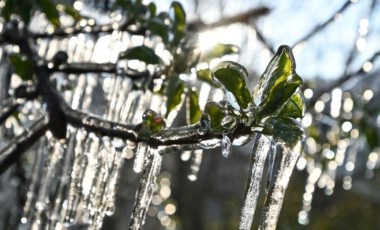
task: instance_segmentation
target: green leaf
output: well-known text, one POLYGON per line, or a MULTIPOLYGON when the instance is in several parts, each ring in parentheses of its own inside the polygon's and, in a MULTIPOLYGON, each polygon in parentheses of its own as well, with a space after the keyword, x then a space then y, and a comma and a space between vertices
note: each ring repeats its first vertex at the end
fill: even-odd
POLYGON ((213 70, 213 80, 224 89, 227 99, 229 102, 235 109, 240 110, 240 109, 247 110, 249 109, 252 101, 252 97, 250 92, 246 84, 246 79, 248 75, 246 69, 242 66, 236 63, 228 61, 223 61, 216 66, 213 70))
POLYGON ((81 14, 73 7, 69 5, 63 4, 59 4, 58 7, 58 9, 62 10, 64 12, 68 15, 70 16, 77 22, 82 18, 81 14))
POLYGON ((199 69, 199 71, 198 69, 196 73, 197 79, 198 79, 211 85, 211 86, 215 86, 216 88, 216 86, 212 78, 212 73, 210 69, 199 69))
POLYGON ((197 91, 194 90, 196 89, 191 89, 188 91, 187 98, 187 105, 186 103, 187 113, 186 115, 187 119, 187 123, 189 124, 193 124, 197 123, 200 119, 202 115, 202 112, 199 105, 199 95, 197 91))
POLYGON ((181 103, 184 92, 185 86, 184 82, 177 76, 171 76, 168 80, 168 84, 166 88, 166 93, 167 99, 166 103, 167 111, 166 116, 173 110, 181 103))
POLYGON ((147 21, 147 27, 152 33, 157 35, 161 37, 163 42, 166 44, 168 43, 169 37, 169 27, 159 18, 153 18, 147 21))
POLYGON ((264 73, 259 80, 259 84, 254 91, 254 97, 255 103, 259 105, 256 116, 257 115, 259 120, 265 117, 276 115, 284 106, 297 90, 302 83, 302 80, 295 71, 295 61, 290 47, 286 46, 281 46, 269 64, 264 73))
POLYGON ((130 48, 125 51, 120 53, 119 56, 120 59, 124 59, 139 60, 144 62, 147 64, 158 64, 160 63, 160 59, 151 48, 150 48, 143 45, 142 46, 138 46, 130 48))
POLYGON ((237 46, 230 44, 226 44, 218 43, 209 49, 204 52, 201 58, 201 61, 209 61, 213 59, 221 57, 225 55, 231 54, 235 54, 239 52, 239 48, 237 46))
POLYGON ((361 131, 363 132, 366 138, 368 145, 370 149, 371 150, 375 149, 378 145, 379 147, 379 141, 380 139, 377 131, 377 127, 375 127, 365 120, 367 119, 362 119, 360 123, 359 123, 361 131))
POLYGON ((4 18, 8 21, 9 21, 12 14, 18 14, 26 25, 28 25, 30 21, 32 13, 32 8, 33 6, 32 1, 14 0, 6 0, 3 8, 1 13, 4 18))
POLYGON ((216 102, 211 101, 206 104, 206 105, 203 113, 201 119, 201 125, 203 129, 208 130, 212 132, 218 133, 222 133, 225 129, 222 125, 222 121, 225 116, 222 105, 221 104, 216 102))
POLYGON ((33 80, 34 67, 32 62, 31 61, 26 59, 22 59, 19 55, 12 55, 11 57, 10 55, 10 60, 15 69, 15 73, 20 76, 21 79, 25 81, 32 80, 33 80))
POLYGON ((36 3, 44 14, 45 14, 47 18, 55 27, 59 27, 60 25, 59 14, 55 4, 54 4, 52 0, 37 0, 36 3))
POLYGON ((285 144, 289 148, 292 150, 302 148, 302 144, 305 138, 305 133, 303 128, 301 124, 296 120, 292 118, 282 117, 269 117, 265 122, 263 132, 264 134, 273 136, 273 138, 276 142, 280 142, 285 144))
POLYGON ((279 115, 279 116, 297 118, 301 118, 304 116, 305 110, 305 104, 301 89, 298 92, 294 94, 284 106, 279 115))
POLYGON ((180 41, 184 36, 186 31, 186 14, 182 6, 179 2, 174 2, 171 4, 171 8, 173 8, 174 12, 174 21, 173 30, 174 36, 173 41, 172 41, 174 45, 178 45, 180 41))
POLYGON ((152 1, 150 4, 149 2, 148 9, 150 13, 150 17, 152 17, 156 16, 157 11, 157 7, 152 1))

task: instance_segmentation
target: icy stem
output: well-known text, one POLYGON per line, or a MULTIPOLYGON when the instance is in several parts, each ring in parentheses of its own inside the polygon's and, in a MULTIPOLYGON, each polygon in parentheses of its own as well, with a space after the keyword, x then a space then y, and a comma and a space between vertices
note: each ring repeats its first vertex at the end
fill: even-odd
POLYGON ((142 172, 144 164, 144 159, 147 151, 148 152, 149 150, 149 146, 145 143, 141 142, 143 143, 139 143, 139 144, 136 151, 136 156, 133 167, 134 172, 138 173, 142 172))
POLYGON ((145 222, 146 213, 149 207, 152 198, 156 183, 156 179, 161 167, 162 156, 154 149, 150 149, 146 154, 145 158, 144 169, 142 177, 140 180, 139 188, 136 194, 136 199, 134 207, 131 218, 130 228, 129 229, 133 230, 142 229, 145 222))
POLYGON ((255 140, 252 151, 250 162, 248 178, 244 197, 244 201, 241 213, 239 229, 251 229, 251 227, 256 207, 259 193, 260 189, 260 183, 262 176, 263 171, 266 157, 271 145, 271 140, 267 137, 261 134, 257 134, 255 140))
POLYGON ((287 186, 294 167, 301 152, 301 144, 298 144, 291 149, 287 148, 282 142, 278 142, 276 148, 276 156, 275 161, 273 167, 273 184, 269 188, 267 196, 265 202, 263 210, 262 217, 259 230, 275 229, 278 219, 287 186))

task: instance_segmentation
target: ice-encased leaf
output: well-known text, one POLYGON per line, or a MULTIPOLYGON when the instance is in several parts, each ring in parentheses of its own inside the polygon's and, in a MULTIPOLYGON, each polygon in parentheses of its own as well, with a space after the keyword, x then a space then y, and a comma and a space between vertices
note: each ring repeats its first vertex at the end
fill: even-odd
POLYGON ((216 86, 212 78, 212 71, 209 69, 199 69, 199 71, 198 69, 196 73, 197 79, 198 79, 211 85, 212 86, 216 86))
POLYGON ((222 125, 222 121, 225 115, 223 111, 223 107, 219 103, 211 101, 206 104, 204 111, 201 118, 201 125, 203 129, 207 129, 211 131, 211 132, 215 132, 219 133, 223 132, 225 128, 222 125))
POLYGON ((177 76, 171 76, 168 80, 168 84, 166 88, 166 94, 167 98, 166 105, 167 111, 166 115, 167 115, 181 103, 184 92, 185 86, 184 82, 177 76))
POLYGON ((298 92, 294 94, 284 106, 279 115, 280 116, 284 117, 301 118, 304 116, 305 110, 305 104, 302 92, 300 89, 298 92))
POLYGON ((203 130, 208 130, 212 132, 221 133, 225 131, 229 131, 235 128, 236 128, 237 124, 238 124, 236 115, 228 108, 220 103, 211 101, 206 103, 206 105, 203 113, 201 119, 200 123, 203 130))
POLYGON ((186 116, 188 125, 189 124, 194 124, 199 121, 202 115, 202 112, 199 105, 199 93, 194 89, 190 89, 187 95, 186 108, 187 112, 186 116))
POLYGON ((213 79, 225 92, 228 101, 235 109, 240 110, 240 109, 245 110, 249 110, 252 100, 252 96, 247 86, 246 81, 248 74, 246 69, 241 65, 234 62, 228 61, 223 61, 216 66, 213 70, 213 79))
POLYGON ((226 44, 218 43, 203 53, 202 58, 201 56, 201 61, 209 61, 213 59, 221 57, 225 55, 231 54, 235 54, 239 52, 239 48, 235 45, 231 44, 226 44))
POLYGON ((160 57, 155 54, 154 50, 144 45, 140 45, 142 46, 138 46, 130 48, 129 48, 125 51, 120 53, 119 55, 119 59, 124 59, 137 60, 145 62, 147 64, 159 64, 161 59, 160 58, 160 57))
POLYGON ((284 117, 269 117, 265 122, 264 126, 263 133, 273 136, 273 139, 278 143, 283 143, 291 150, 300 149, 302 148, 302 144, 305 138, 305 133, 303 128, 301 124, 296 120, 292 118, 284 117))
POLYGON ((171 8, 173 8, 174 12, 174 21, 173 30, 174 36, 173 41, 172 41, 174 45, 178 45, 180 41, 184 36, 186 31, 186 15, 185 11, 180 3, 175 1, 171 4, 171 8))
POLYGON ((263 74, 260 78, 257 86, 254 91, 253 96, 255 103, 258 107, 256 116, 260 119, 269 116, 276 115, 293 95, 297 91, 298 87, 302 84, 302 80, 295 71, 296 65, 291 48, 287 46, 280 46, 276 54, 271 61, 263 74))

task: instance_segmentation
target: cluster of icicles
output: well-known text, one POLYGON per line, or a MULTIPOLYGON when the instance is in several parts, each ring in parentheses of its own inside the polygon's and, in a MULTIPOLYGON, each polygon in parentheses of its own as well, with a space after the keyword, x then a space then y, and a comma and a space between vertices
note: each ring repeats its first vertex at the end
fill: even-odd
MULTIPOLYGON (((160 153, 166 149, 154 149, 143 143, 135 145, 125 141, 102 136, 69 126, 66 141, 62 142, 55 140, 49 132, 38 142, 33 154, 27 196, 20 222, 19 229, 55 229, 75 227, 83 227, 93 229, 100 229, 105 215, 112 215, 115 208, 115 198, 119 170, 126 155, 128 159, 132 150, 134 154, 134 171, 141 174, 141 178, 131 219, 130 229, 141 229, 154 192, 157 178, 160 172, 162 157, 160 153)), ((73 108, 101 115, 105 119, 130 124, 140 124, 145 109, 151 109, 161 113, 163 99, 149 91, 134 90, 130 79, 118 75, 104 74, 63 75, 55 74, 58 89, 68 81, 76 87, 69 91, 61 91, 65 99, 73 108)), ((275 143, 270 137, 256 134, 250 162, 249 172, 239 229, 250 229, 256 208, 265 162, 268 162, 268 170, 266 192, 266 199, 262 213, 260 229, 275 229, 287 185, 295 164, 300 154, 301 148, 287 149, 283 143, 275 143)), ((146 41, 141 36, 132 36, 123 32, 115 31, 114 33, 100 37, 93 37, 81 34, 70 38, 38 41, 38 54, 49 60, 58 50, 66 50, 70 58, 69 62, 97 62, 105 61, 103 52, 108 51, 109 62, 115 62, 119 51, 146 41)), ((231 140, 226 136, 221 140, 214 140, 202 143, 198 147, 205 149, 221 145, 223 156, 228 157, 231 151, 231 145, 242 145, 246 140, 231 140)), ((189 179, 196 180, 202 158, 202 150, 192 150, 192 155, 189 179)), ((42 106, 37 103, 30 102, 25 113, 32 115, 42 106)), ((32 24, 39 28, 44 28, 37 16, 32 24)), ((200 87, 204 89, 210 93, 210 87, 200 87)), ((173 136, 164 138, 177 138, 173 132, 173 136)), ((166 124, 170 126, 170 119, 166 124)), ((204 106, 205 102, 199 102, 204 106)), ((186 135, 185 131, 180 135, 186 135)))

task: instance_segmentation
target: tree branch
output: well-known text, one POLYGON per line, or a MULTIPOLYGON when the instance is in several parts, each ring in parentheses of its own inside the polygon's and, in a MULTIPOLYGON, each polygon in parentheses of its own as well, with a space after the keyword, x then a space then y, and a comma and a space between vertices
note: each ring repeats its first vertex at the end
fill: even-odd
MULTIPOLYGON (((363 64, 361 68, 360 68, 356 71, 352 73, 348 74, 345 75, 329 85, 318 92, 315 93, 308 103, 310 104, 314 104, 323 94, 331 91, 335 88, 354 78, 363 74, 366 73, 364 69, 363 68, 363 64)), ((373 63, 378 56, 380 56, 380 52, 376 52, 371 58, 366 61, 367 62, 373 63)))
POLYGON ((9 98, 4 101, 6 102, 2 102, 0 109, 0 124, 1 124, 10 116, 16 111, 20 104, 13 98, 9 98))
POLYGON ((200 21, 196 21, 188 23, 188 30, 194 32, 200 32, 212 29, 219 27, 225 26, 236 23, 247 23, 252 19, 260 17, 266 15, 270 12, 270 9, 266 7, 262 7, 258 8, 252 9, 246 12, 235 15, 230 17, 226 17, 219 20, 215 22, 208 24, 203 23, 205 22, 200 21))
POLYGON ((294 47, 301 42, 305 41, 309 39, 316 34, 322 30, 328 25, 332 22, 333 22, 337 14, 340 14, 344 12, 353 2, 350 0, 349 0, 345 2, 342 7, 337 10, 333 15, 324 22, 323 23, 318 25, 314 28, 307 34, 305 35, 297 41, 296 41, 292 47, 294 47))
POLYGON ((48 129, 48 123, 45 115, 34 122, 35 123, 21 134, 14 138, 12 142, 11 142, 4 148, 0 152, 0 175, 8 169, 12 165, 17 162, 17 161, 39 138, 45 134, 48 129))

